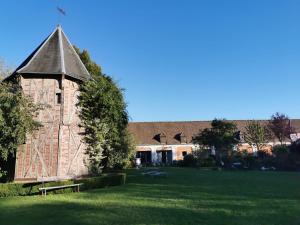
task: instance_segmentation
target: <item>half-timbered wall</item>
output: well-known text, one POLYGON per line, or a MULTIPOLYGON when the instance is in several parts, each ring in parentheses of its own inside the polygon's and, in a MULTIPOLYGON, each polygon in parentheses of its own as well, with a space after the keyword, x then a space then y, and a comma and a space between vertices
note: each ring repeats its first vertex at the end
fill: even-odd
POLYGON ((15 175, 15 179, 35 179, 39 180, 56 179, 63 179, 87 174, 87 169, 84 163, 84 147, 81 141, 81 131, 78 125, 79 124, 78 111, 76 106, 78 93, 78 84, 68 79, 53 78, 33 77, 22 76, 21 79, 21 85, 25 94, 33 99, 37 103, 41 103, 45 105, 45 109, 41 110, 37 119, 42 122, 43 126, 32 135, 28 136, 26 142, 20 148, 17 155, 15 175))

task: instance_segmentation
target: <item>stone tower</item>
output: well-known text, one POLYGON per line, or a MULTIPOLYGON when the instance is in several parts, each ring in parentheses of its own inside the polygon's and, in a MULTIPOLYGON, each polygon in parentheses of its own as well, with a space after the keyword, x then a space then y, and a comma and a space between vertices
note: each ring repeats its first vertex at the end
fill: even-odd
POLYGON ((81 176, 88 173, 87 169, 84 163, 84 145, 81 140, 82 138, 82 131, 79 126, 78 110, 76 106, 77 100, 79 84, 88 79, 90 75, 76 52, 60 26, 58 26, 16 70, 10 77, 5 80, 14 79, 21 85, 25 95, 29 96, 33 99, 35 103, 41 103, 49 106, 42 110, 37 118, 44 126, 32 135, 28 135, 26 143, 19 147, 16 159, 15 170, 15 180, 23 181, 30 180, 53 180, 66 179, 81 176))

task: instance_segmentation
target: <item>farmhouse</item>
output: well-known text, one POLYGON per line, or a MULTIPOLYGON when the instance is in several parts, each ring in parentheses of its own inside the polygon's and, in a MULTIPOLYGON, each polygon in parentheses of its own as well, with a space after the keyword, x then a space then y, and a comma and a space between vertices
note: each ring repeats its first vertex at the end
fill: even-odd
MULTIPOLYGON (((54 31, 50 34, 6 80, 16 82, 22 87, 24 93, 38 103, 46 106, 39 114, 37 119, 44 125, 39 130, 28 136, 24 144, 19 147, 15 162, 14 180, 18 181, 67 179, 87 175, 88 171, 84 152, 85 147, 82 141, 82 130, 79 126, 80 122, 76 105, 79 93, 79 85, 91 76, 80 59, 61 27, 57 26, 54 31)), ((210 127, 210 121, 188 121, 184 122, 135 122, 129 123, 129 129, 137 141, 136 157, 141 158, 142 164, 170 164, 178 160, 182 160, 185 155, 190 153, 198 147, 192 143, 192 137, 202 129, 210 127)), ((294 128, 293 137, 300 137, 300 120, 290 120, 290 126, 294 128)), ((236 146, 236 150, 246 150, 250 152, 255 152, 255 146, 249 146, 241 140, 241 143, 236 146)), ((234 121, 240 132, 243 132, 247 120, 234 121)), ((269 140, 268 146, 276 145, 277 140, 269 140)), ((264 124, 268 121, 260 121, 264 124)), ((289 144, 292 140, 286 140, 289 144)))
POLYGON ((15 71, 12 75, 5 79, 18 82, 21 86, 25 94, 33 99, 35 103, 40 103, 46 106, 40 113, 37 119, 42 123, 43 127, 32 135, 27 137, 26 143, 19 147, 16 159, 15 166, 15 180, 23 181, 28 180, 64 179, 83 175, 88 173, 86 166, 84 164, 84 145, 81 141, 81 130, 79 126, 79 120, 76 107, 79 84, 85 80, 89 79, 90 75, 78 56, 73 47, 60 26, 57 26, 55 30, 41 43, 15 71))
MULTIPOLYGON (((141 159, 141 164, 170 164, 174 161, 182 160, 184 156, 197 148, 197 146, 192 143, 192 139, 200 130, 211 127, 210 126, 211 121, 184 121, 180 122, 133 122, 129 124, 129 129, 134 136, 137 142, 136 153, 136 157, 141 159)), ((235 146, 235 150, 240 151, 246 150, 247 152, 254 153, 257 151, 255 146, 250 146, 244 142, 241 135, 236 135, 240 140, 239 144, 235 146)), ((293 136, 300 137, 300 119, 290 120, 290 127, 293 128, 293 136)), ((230 121, 236 124, 240 134, 242 134, 248 121, 246 120, 236 120, 234 121, 230 121)), ((265 151, 269 151, 273 145, 278 144, 278 140, 269 140, 265 151)), ((291 143, 291 139, 286 139, 287 144, 291 143)), ((261 123, 265 124, 267 121, 262 120, 261 123)))

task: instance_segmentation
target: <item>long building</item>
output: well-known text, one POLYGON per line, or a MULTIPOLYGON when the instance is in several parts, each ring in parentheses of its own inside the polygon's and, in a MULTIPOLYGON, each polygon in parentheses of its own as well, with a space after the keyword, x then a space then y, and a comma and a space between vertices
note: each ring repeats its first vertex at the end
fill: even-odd
MULTIPOLYGON (((175 161, 182 160, 185 155, 190 153, 198 147, 192 142, 193 136, 199 133, 199 131, 210 127, 211 121, 183 121, 181 122, 131 122, 129 125, 129 129, 135 138, 137 144, 136 151, 136 157, 141 159, 142 164, 171 164, 175 161)), ((245 151, 254 153, 257 151, 255 146, 250 146, 241 139, 239 144, 235 146, 235 150, 240 151, 245 151)), ((294 137, 300 137, 300 119, 290 120, 290 126, 294 137)), ((249 120, 235 120, 229 122, 234 122, 237 126, 238 131, 242 134, 248 121, 249 120)), ((266 151, 271 151, 272 146, 279 143, 277 139, 272 139, 267 143, 266 151)), ((261 120, 261 124, 266 124, 268 120, 261 120)), ((287 144, 291 143, 291 139, 286 139, 287 144)))

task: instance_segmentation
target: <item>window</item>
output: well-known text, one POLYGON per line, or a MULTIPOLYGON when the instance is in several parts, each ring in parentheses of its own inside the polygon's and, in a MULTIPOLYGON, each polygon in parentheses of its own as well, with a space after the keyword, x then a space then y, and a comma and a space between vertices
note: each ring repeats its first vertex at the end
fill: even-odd
POLYGON ((160 143, 163 144, 167 144, 166 135, 163 133, 162 132, 159 136, 160 140, 160 143))
POLYGON ((183 134, 185 133, 180 133, 180 143, 182 144, 186 144, 187 143, 187 139, 185 135, 183 134))
POLYGON ((56 104, 61 104, 62 98, 62 97, 61 93, 56 93, 56 104))

